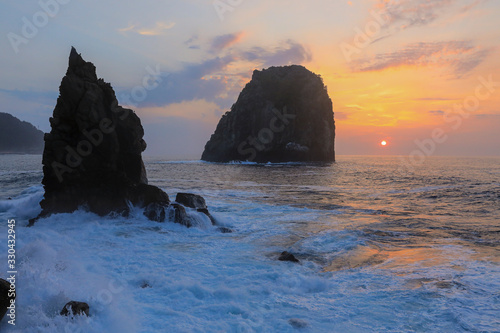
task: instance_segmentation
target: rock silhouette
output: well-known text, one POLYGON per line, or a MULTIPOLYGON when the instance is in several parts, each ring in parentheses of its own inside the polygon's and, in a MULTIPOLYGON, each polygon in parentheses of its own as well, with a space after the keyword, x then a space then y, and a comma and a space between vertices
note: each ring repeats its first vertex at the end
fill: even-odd
POLYGON ((322 79, 302 66, 292 65, 293 66, 273 67, 260 71, 254 71, 252 79, 241 92, 236 103, 232 107, 221 119, 214 133, 206 145, 201 160, 216 162, 242 161, 269 162, 307 161, 330 162, 335 160, 334 144, 335 130, 332 103, 322 79))
POLYGON ((43 150, 43 139, 44 133, 28 122, 19 120, 19 119, 7 113, 0 113, 0 153, 29 153, 40 154, 43 150))
POLYGON ((60 313, 60 315, 65 316, 69 316, 82 315, 89 316, 89 311, 90 309, 88 304, 84 302, 70 301, 64 306, 60 313))
MULTIPOLYGON (((147 184, 147 177, 141 154, 147 147, 143 139, 144 131, 139 118, 133 111, 119 106, 113 89, 109 83, 97 78, 95 65, 85 61, 72 47, 69 59, 69 66, 60 86, 60 93, 53 115, 50 119, 51 131, 44 136, 45 144, 43 156, 43 168, 44 176, 42 181, 45 191, 44 199, 40 203, 42 210, 39 218, 55 213, 71 212, 83 208, 100 215, 115 213, 127 215, 130 203, 140 207, 147 207, 145 214, 155 220, 164 219, 165 213, 160 211, 170 203, 167 193, 158 188, 147 184)), ((34 223, 35 219, 31 219, 30 224, 34 223)))

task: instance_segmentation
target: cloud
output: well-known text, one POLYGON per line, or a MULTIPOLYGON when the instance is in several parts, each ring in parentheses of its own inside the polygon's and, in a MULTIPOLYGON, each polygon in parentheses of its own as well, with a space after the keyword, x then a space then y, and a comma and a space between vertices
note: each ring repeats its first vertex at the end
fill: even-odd
MULTIPOLYGON (((212 57, 199 63, 186 63, 179 71, 161 74, 161 82, 157 88, 149 92, 146 100, 138 105, 142 107, 157 107, 194 100, 202 100, 215 103, 222 109, 227 109, 235 102, 238 95, 244 85, 250 78, 254 68, 266 67, 278 65, 300 64, 311 59, 310 55, 302 45, 290 40, 273 49, 266 49, 255 46, 248 51, 230 49, 225 52, 223 56, 212 57), (240 63, 249 70, 241 71, 240 63), (248 62, 254 63, 254 67, 249 67, 248 62)), ((119 100, 122 95, 117 94, 119 100)))
POLYGON ((201 49, 200 45, 198 44, 199 38, 199 36, 198 35, 194 35, 184 42, 184 44, 190 49, 201 49))
POLYGON ((413 100, 420 101, 446 101, 455 100, 451 98, 437 97, 423 97, 421 98, 416 98, 413 100))
POLYGON ((38 91, 18 90, 0 89, 0 93, 5 93, 10 95, 18 99, 23 100, 28 100, 32 102, 41 103, 39 104, 52 103, 57 99, 58 93, 57 91, 38 91))
POLYGON ((380 13, 384 13, 385 20, 387 21, 385 27, 396 26, 401 30, 416 26, 420 26, 427 25, 435 21, 444 15, 462 13, 470 10, 487 1, 485 0, 402 0, 395 1, 386 0, 378 0, 375 6, 380 13))
POLYGON ((477 114, 473 116, 480 119, 489 118, 493 118, 495 119, 500 117, 500 113, 494 113, 490 114, 477 114))
POLYGON ((241 52, 240 55, 244 60, 251 61, 260 62, 263 67, 288 65, 291 64, 299 64, 313 60, 312 59, 311 53, 301 44, 288 39, 285 43, 270 51, 261 47, 255 47, 248 51, 241 52))
POLYGON ((347 120, 349 116, 348 114, 344 112, 340 112, 336 111, 334 116, 335 120, 347 120))
POLYGON ((119 29, 119 31, 123 33, 132 32, 142 35, 149 36, 155 36, 162 35, 168 30, 174 27, 176 23, 170 22, 171 23, 160 22, 156 22, 155 26, 147 28, 141 27, 137 25, 131 25, 125 28, 119 29))
POLYGON ((212 52, 218 52, 231 46, 239 42, 243 38, 244 34, 243 32, 239 32, 239 33, 221 35, 214 38, 211 43, 211 48, 210 48, 212 52))
POLYGON ((437 116, 444 115, 445 112, 441 110, 430 110, 432 111, 428 111, 429 114, 437 116))
POLYGON ((382 53, 370 58, 363 58, 356 60, 351 63, 353 71, 363 72, 372 71, 378 71, 405 66, 416 67, 450 67, 453 75, 457 78, 464 76, 484 61, 490 52, 490 50, 482 49, 473 45, 471 41, 450 41, 446 42, 431 42, 427 43, 423 42, 410 44, 403 49, 390 53, 382 53))

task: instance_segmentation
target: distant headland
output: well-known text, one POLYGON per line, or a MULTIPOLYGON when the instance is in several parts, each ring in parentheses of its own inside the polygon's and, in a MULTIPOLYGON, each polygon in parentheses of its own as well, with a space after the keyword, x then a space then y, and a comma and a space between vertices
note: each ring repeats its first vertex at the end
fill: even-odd
POLYGON ((32 154, 41 154, 43 151, 44 143, 43 139, 44 137, 44 133, 28 122, 22 121, 8 113, 0 113, 0 153, 5 154, 11 153, 32 154))

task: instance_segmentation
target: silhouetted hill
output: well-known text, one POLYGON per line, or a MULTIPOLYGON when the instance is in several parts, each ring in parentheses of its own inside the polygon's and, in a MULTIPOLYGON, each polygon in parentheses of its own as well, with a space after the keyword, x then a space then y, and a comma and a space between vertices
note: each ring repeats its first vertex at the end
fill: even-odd
POLYGON ((0 153, 43 153, 44 140, 43 142, 44 133, 36 128, 31 124, 25 121, 22 121, 15 117, 7 113, 0 113, 0 153))

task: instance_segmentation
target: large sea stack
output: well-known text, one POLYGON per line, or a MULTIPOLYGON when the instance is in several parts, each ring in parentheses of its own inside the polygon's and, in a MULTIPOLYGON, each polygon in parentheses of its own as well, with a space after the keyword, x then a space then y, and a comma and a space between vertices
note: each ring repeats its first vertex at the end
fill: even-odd
POLYGON ((55 213, 71 212, 83 208, 100 215, 106 215, 110 213, 128 214, 129 204, 148 208, 147 216, 156 220, 162 220, 166 217, 164 210, 169 204, 169 196, 159 188, 147 184, 147 177, 141 154, 147 147, 143 139, 144 131, 139 118, 133 111, 119 106, 113 89, 109 83, 97 78, 95 65, 86 61, 72 48, 69 59, 69 66, 60 86, 60 93, 53 115, 50 119, 51 131, 44 136, 45 144, 43 156, 43 183, 45 191, 44 199, 40 203, 42 210, 39 218, 55 213))
POLYGON ((201 160, 216 162, 243 161, 266 162, 287 162, 291 161, 312 162, 331 162, 335 160, 334 144, 335 134, 335 127, 332 103, 321 77, 301 66, 293 65, 281 67, 272 67, 261 71, 255 70, 251 81, 247 84, 230 110, 221 119, 214 133, 206 145, 201 160))

